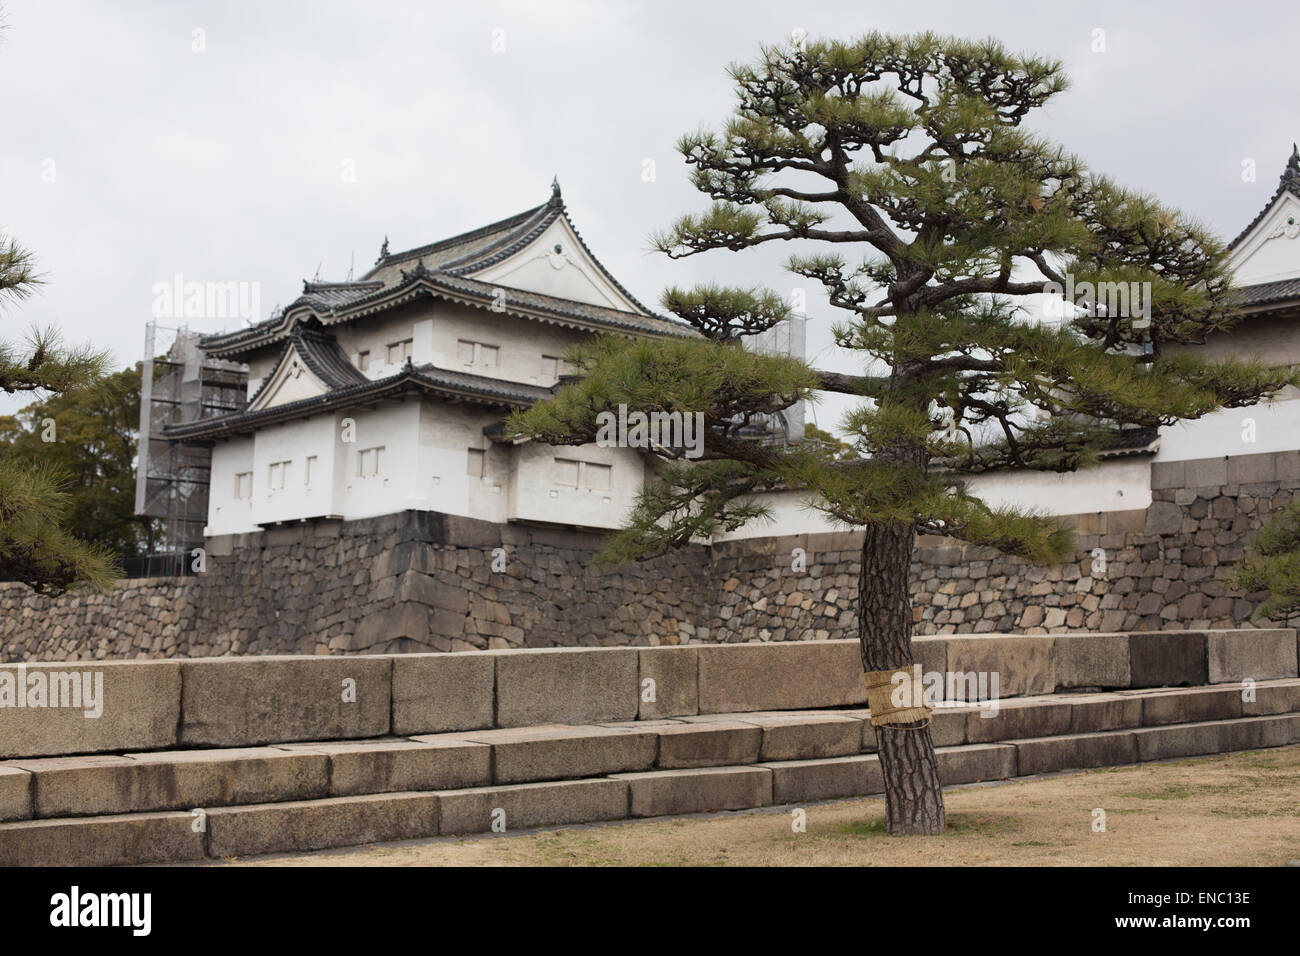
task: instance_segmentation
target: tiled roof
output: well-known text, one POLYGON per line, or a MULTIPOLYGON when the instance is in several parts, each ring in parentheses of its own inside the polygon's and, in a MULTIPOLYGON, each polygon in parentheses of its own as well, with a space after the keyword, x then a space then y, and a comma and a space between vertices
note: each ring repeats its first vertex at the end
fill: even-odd
POLYGON ((1290 302, 1300 302, 1300 278, 1293 278, 1238 287, 1232 290, 1232 301, 1234 305, 1245 308, 1282 304, 1290 302))
POLYGON ((258 389, 249 399, 249 404, 254 403, 276 377, 280 367, 292 349, 305 366, 330 389, 343 388, 368 381, 367 377, 343 355, 334 336, 323 330, 318 321, 311 319, 305 322, 295 323, 276 363, 270 374, 266 375, 258 389))
POLYGON ((524 384, 437 368, 431 365, 414 367, 409 362, 398 374, 382 379, 370 380, 335 388, 321 395, 254 411, 244 411, 222 416, 169 425, 164 428, 164 437, 181 440, 204 441, 252 432, 260 428, 324 411, 382 400, 413 392, 425 393, 457 401, 468 401, 500 408, 525 407, 552 395, 549 388, 524 384))
POLYGON ((1117 457, 1154 452, 1158 446, 1159 432, 1157 428, 1138 427, 1123 429, 1111 438, 1104 441, 1099 451, 1101 458, 1117 457))
POLYGON ((1229 250, 1234 249, 1256 227, 1276 201, 1284 192, 1288 192, 1300 199, 1300 147, 1293 143, 1293 151, 1283 171, 1277 188, 1272 196, 1251 222, 1228 246, 1229 250))
POLYGON ((557 209, 549 202, 472 231, 402 252, 390 254, 384 250, 365 278, 371 277, 381 268, 404 262, 424 261, 427 267, 437 270, 456 266, 464 262, 474 261, 499 248, 513 246, 524 236, 544 228, 557 218, 557 209))
POLYGON ((281 341, 291 333, 294 322, 305 315, 315 315, 326 326, 400 305, 425 294, 588 331, 621 331, 659 336, 694 337, 699 334, 683 323, 648 314, 644 315, 523 290, 509 288, 446 272, 434 272, 417 264, 413 270, 403 271, 403 279, 392 287, 369 285, 346 292, 341 289, 331 290, 332 304, 311 304, 305 296, 276 318, 240 331, 202 338, 201 345, 210 354, 221 356, 234 355, 281 341))
POLYGON ((494 301, 499 284, 486 284, 470 277, 522 250, 562 217, 595 267, 638 311, 615 309, 507 287, 506 312, 597 331, 614 330, 656 335, 691 336, 696 333, 683 323, 654 315, 609 273, 589 249, 568 216, 557 182, 547 203, 473 231, 399 253, 388 254, 386 244, 374 267, 361 280, 345 282, 304 282, 303 294, 281 313, 246 329, 204 337, 202 347, 213 355, 232 355, 282 340, 291 332, 294 318, 305 313, 317 315, 326 325, 409 301, 403 294, 421 280, 429 293, 494 301), (373 278, 383 270, 409 263, 395 283, 373 278))
POLYGON ((298 323, 291 334, 290 342, 305 365, 319 378, 331 388, 341 388, 364 383, 369 379, 343 355, 334 336, 324 330, 314 321, 310 323, 298 323))

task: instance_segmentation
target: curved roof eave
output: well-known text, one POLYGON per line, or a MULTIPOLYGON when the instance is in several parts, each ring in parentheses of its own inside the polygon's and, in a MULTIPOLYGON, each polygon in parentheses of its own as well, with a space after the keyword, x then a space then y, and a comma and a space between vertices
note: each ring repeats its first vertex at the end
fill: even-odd
POLYGON ((688 326, 653 315, 642 315, 578 303, 538 293, 483 283, 472 278, 416 269, 402 283, 358 297, 348 304, 326 310, 315 307, 301 299, 286 309, 273 326, 257 327, 201 340, 201 347, 210 354, 220 356, 234 355, 276 343, 291 334, 296 322, 314 316, 325 325, 332 325, 401 306, 424 295, 430 295, 473 307, 485 307, 508 314, 592 332, 616 331, 657 336, 695 337, 698 333, 688 326), (507 292, 502 308, 493 308, 499 303, 495 291, 501 287, 507 292))

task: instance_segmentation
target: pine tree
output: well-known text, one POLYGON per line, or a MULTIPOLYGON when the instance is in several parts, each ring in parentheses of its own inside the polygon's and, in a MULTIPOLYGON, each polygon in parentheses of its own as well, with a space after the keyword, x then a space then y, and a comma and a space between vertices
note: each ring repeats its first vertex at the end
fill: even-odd
MULTIPOLYGON (((836 344, 863 354, 864 375, 834 374, 740 348, 740 340, 789 318, 792 309, 777 292, 759 288, 669 288, 661 303, 700 333, 699 338, 666 342, 601 339, 582 345, 570 357, 578 376, 547 401, 511 418, 514 433, 559 445, 594 440, 599 412, 617 408, 704 413, 707 432, 701 459, 686 462, 681 448, 654 448, 664 465, 646 485, 624 529, 610 538, 607 559, 644 558, 763 516, 757 494, 779 488, 803 488, 813 508, 864 533, 857 624, 864 672, 895 671, 913 664, 909 568, 916 533, 947 535, 1043 564, 1071 553, 1071 534, 1057 523, 1018 508, 989 506, 966 488, 964 477, 997 469, 1072 470, 1091 463, 1122 426, 1153 427, 1256 401, 1297 380, 1292 371, 1243 362, 1210 362, 1172 348, 1233 324, 1224 245, 1196 222, 1087 169, 1081 159, 1023 127, 1026 118, 1068 87, 1059 62, 1008 53, 997 41, 871 34, 850 42, 824 41, 764 49, 757 63, 730 67, 739 103, 721 130, 688 134, 678 143, 696 185, 713 203, 654 237, 654 247, 673 258, 792 240, 801 248, 788 262, 790 272, 820 284, 842 319, 832 326, 836 344), (856 453, 847 460, 820 443, 784 444, 754 438, 753 424, 821 390, 860 398, 843 425, 856 453), (1036 321, 1045 292, 1060 321, 1036 321)), ((876 726, 890 833, 938 834, 946 825, 937 763, 927 721, 915 713, 876 726)))
MULTIPOLYGON (((67 490, 68 478, 49 455, 41 453, 0 455, 0 579, 22 581, 39 593, 58 594, 79 583, 102 589, 109 587, 117 574, 108 550, 79 540, 67 527, 74 501, 67 490)), ((107 354, 89 347, 65 348, 56 330, 34 330, 21 346, 0 341, 0 387, 5 393, 36 392, 65 393, 97 381, 107 368, 107 354)), ((34 256, 14 239, 0 236, 0 305, 27 299, 44 280, 36 271, 34 256)), ((40 423, 51 445, 58 441, 58 419, 40 423)))
POLYGON ((1230 586, 1253 592, 1263 592, 1267 595, 1253 615, 1256 620, 1283 620, 1300 613, 1300 497, 1284 506, 1254 537, 1243 560, 1234 568, 1229 580, 1230 586))

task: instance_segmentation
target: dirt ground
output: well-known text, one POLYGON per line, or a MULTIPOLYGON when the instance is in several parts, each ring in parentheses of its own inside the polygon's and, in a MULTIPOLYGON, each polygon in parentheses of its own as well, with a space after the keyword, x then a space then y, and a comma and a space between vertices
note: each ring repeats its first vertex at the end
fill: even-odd
POLYGON ((794 814, 787 808, 460 838, 444 838, 227 861, 216 865, 371 866, 653 866, 948 865, 1174 865, 1281 865, 1300 860, 1300 745, 1282 748, 956 788, 946 792, 949 832, 938 838, 895 838, 883 833, 884 804, 881 798, 844 800, 806 806, 806 832, 793 832, 794 814), (1104 810, 1104 832, 1094 832, 1094 810, 1104 810))

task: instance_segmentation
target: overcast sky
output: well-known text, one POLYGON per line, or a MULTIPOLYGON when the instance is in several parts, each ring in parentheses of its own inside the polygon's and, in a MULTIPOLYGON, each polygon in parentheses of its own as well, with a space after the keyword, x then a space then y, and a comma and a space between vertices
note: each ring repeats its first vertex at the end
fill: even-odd
MULTIPOLYGON (((779 268, 790 248, 713 254, 675 262, 647 251, 647 234, 706 201, 691 189, 673 143, 681 133, 724 119, 733 102, 725 64, 754 58, 760 44, 786 40, 793 30, 847 38, 874 28, 897 32, 933 29, 970 37, 997 36, 1014 50, 1061 57, 1074 84, 1033 123, 1130 187, 1154 192, 1231 239, 1271 195, 1300 126, 1296 3, 1157 3, 817 2, 340 2, 74 2, 70 0, 0 0, 8 26, 0 42, 4 129, 0 136, 0 228, 35 251, 50 283, 38 297, 0 312, 0 336, 12 339, 32 324, 57 324, 71 341, 93 340, 124 365, 139 359, 154 285, 181 273, 187 280, 260 282, 261 318, 299 295, 303 278, 341 279, 370 267, 386 234, 396 251, 464 231, 546 201, 552 176, 558 174, 573 221, 608 269, 649 306, 666 284, 707 280, 794 285, 779 268), (1257 182, 1241 181, 1245 159, 1258 163, 1257 182), (1104 30, 1105 52, 1092 52, 1096 29, 1104 30), (646 159, 655 161, 654 182, 642 181, 646 159)), ((828 309, 812 300, 807 353, 825 367, 853 370, 830 346, 828 309)), ((237 320, 190 323, 204 332, 240 325, 237 320)), ((0 414, 19 405, 0 396, 0 414)))

